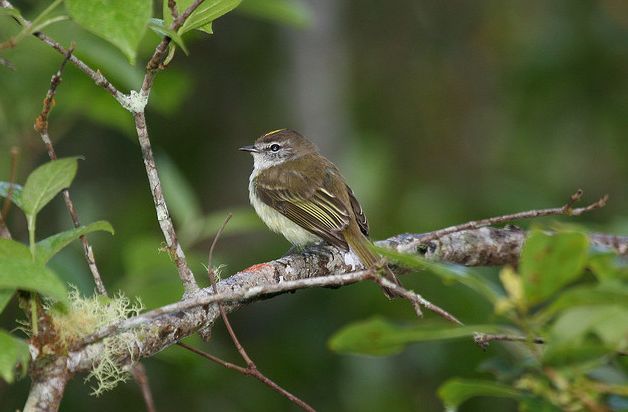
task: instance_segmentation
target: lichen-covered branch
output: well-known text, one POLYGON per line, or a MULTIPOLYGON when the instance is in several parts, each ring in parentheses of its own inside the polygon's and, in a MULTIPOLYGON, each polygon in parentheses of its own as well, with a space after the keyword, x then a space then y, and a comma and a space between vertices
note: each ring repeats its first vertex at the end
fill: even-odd
MULTIPOLYGON (((223 302, 226 310, 230 312, 255 300, 297 289, 325 286, 343 286, 369 278, 354 254, 329 246, 319 246, 308 249, 304 253, 288 256, 272 261, 252 266, 217 283, 217 295, 209 288, 201 289, 192 296, 179 302, 140 315, 100 331, 83 342, 93 342, 71 351, 69 365, 72 372, 87 371, 100 350, 99 339, 134 328, 142 327, 145 332, 142 341, 136 344, 132 354, 124 354, 125 360, 151 356, 155 353, 198 331, 205 335, 209 334, 213 324, 221 315, 215 302, 223 302)), ((396 251, 408 253, 410 244, 415 252, 422 254, 429 259, 439 260, 471 266, 503 265, 516 263, 527 232, 514 228, 499 229, 487 227, 443 236, 436 241, 432 240, 424 247, 417 239, 430 234, 404 234, 376 243, 380 246, 388 247, 396 251)), ((589 236, 592 243, 614 249, 619 253, 625 254, 628 247, 628 237, 599 235, 594 234, 589 236)))
POLYGON ((58 410, 62 399, 66 384, 72 376, 67 367, 67 359, 64 355, 46 363, 42 367, 37 366, 33 367, 30 372, 32 383, 28 398, 24 408, 24 412, 45 412, 58 410))

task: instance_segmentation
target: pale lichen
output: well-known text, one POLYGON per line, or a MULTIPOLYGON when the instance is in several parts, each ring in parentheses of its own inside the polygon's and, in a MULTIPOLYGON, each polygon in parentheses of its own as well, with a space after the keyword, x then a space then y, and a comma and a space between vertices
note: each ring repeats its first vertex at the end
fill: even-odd
MULTIPOLYGON (((53 306, 48 307, 51 321, 56 332, 59 344, 66 348, 70 348, 84 337, 93 333, 105 326, 139 314, 143 307, 141 301, 136 298, 135 303, 120 293, 113 297, 98 295, 83 298, 74 286, 69 293, 69 303, 66 310, 58 310, 53 306)), ((127 368, 119 363, 119 359, 130 359, 132 365, 134 349, 139 343, 138 335, 142 329, 117 334, 103 339, 101 343, 102 349, 94 361, 91 372, 87 376, 86 381, 94 380, 96 384, 92 387, 92 394, 97 396, 108 390, 113 389, 118 383, 126 381, 129 376, 127 368)))

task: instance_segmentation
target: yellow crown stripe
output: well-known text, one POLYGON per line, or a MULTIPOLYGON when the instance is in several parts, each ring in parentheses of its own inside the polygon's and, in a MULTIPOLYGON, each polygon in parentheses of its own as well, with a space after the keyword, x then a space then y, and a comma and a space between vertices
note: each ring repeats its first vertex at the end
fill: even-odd
POLYGON ((276 133, 287 130, 286 128, 281 128, 283 129, 277 129, 269 132, 264 135, 265 136, 269 136, 276 133))

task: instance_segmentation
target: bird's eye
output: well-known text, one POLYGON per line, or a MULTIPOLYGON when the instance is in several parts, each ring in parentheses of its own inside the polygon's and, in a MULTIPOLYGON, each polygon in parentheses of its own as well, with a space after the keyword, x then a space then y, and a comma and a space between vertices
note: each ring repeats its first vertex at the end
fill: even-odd
POLYGON ((275 152, 279 151, 280 147, 280 145, 276 144, 274 144, 270 146, 270 150, 273 152, 275 152))

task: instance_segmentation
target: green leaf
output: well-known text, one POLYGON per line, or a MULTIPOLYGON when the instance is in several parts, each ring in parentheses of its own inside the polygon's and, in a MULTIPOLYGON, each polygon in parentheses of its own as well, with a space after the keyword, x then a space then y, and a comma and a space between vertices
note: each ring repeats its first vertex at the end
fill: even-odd
POLYGON ((10 384, 15 380, 15 370, 18 363, 20 365, 21 375, 25 375, 30 358, 28 344, 23 340, 15 337, 5 331, 0 329, 0 352, 0 377, 10 384))
POLYGON ((536 230, 531 232, 525 242, 520 259, 520 272, 524 281, 524 289, 527 300, 530 304, 536 304, 549 297, 562 287, 580 276, 586 264, 588 249, 588 239, 583 233, 571 232, 548 234, 536 230))
POLYGON ((2 313, 4 309, 10 301, 14 295, 15 291, 14 289, 0 289, 0 313, 2 313))
POLYGON ((484 396, 519 399, 523 396, 519 391, 509 386, 486 380, 476 380, 455 378, 448 381, 438 389, 438 395, 443 401, 448 410, 457 410, 458 407, 467 400, 473 397, 484 396))
POLYGON ((98 221, 88 225, 65 231, 49 237, 37 243, 36 250, 36 257, 40 263, 44 264, 56 254, 70 243, 85 234, 97 231, 105 231, 114 234, 114 231, 110 223, 103 221, 98 221))
POLYGON ((559 345, 566 343, 570 345, 577 345, 582 342, 592 333, 598 336, 602 341, 608 345, 619 345, 628 335, 628 308, 624 305, 614 305, 609 303, 608 305, 594 306, 578 306, 565 311, 558 317, 552 328, 552 336, 551 341, 559 345))
MULTIPOLYGON (((179 30, 179 35, 194 30, 200 30, 209 34, 213 33, 211 23, 218 18, 226 14, 236 8, 241 2, 241 0, 206 0, 194 11, 179 30)), ((163 15, 166 26, 170 26, 172 22, 172 17, 167 4, 167 0, 163 1, 163 15)), ((189 7, 195 0, 178 0, 176 5, 180 14, 189 7)))
POLYGON ((628 290, 624 287, 614 285, 610 287, 602 285, 596 285, 595 287, 587 286, 583 286, 570 289, 560 294, 558 298, 548 307, 543 310, 537 315, 539 320, 546 321, 560 311, 568 308, 580 306, 622 305, 628 308, 628 290))
POLYGON ((81 26, 85 29, 108 41, 120 49, 132 64, 134 64, 138 47, 148 25, 152 10, 152 1, 148 0, 65 0, 66 7, 71 17, 81 26))
POLYGON ((299 0, 244 0, 238 10, 251 16, 290 25, 301 28, 310 24, 312 18, 311 13, 305 3, 299 0))
POLYGON ((22 196, 23 186, 14 183, 12 184, 9 182, 0 182, 0 197, 7 198, 9 197, 9 193, 11 193, 11 202, 17 206, 21 209, 23 209, 22 196))
POLYGON ((589 259, 588 265, 596 277, 600 280, 628 280, 628 263, 614 252, 602 251, 602 252, 594 250, 589 259))
POLYGON ((520 399, 518 407, 520 412, 562 412, 562 410, 554 405, 546 399, 528 396, 520 399))
POLYGON ((49 269, 28 257, 25 259, 18 258, 0 259, 0 289, 18 289, 37 292, 62 302, 67 302, 67 296, 65 284, 58 278, 56 274, 49 269))
POLYGON ((151 18, 148 27, 155 32, 163 36, 169 37, 183 50, 186 55, 189 55, 189 52, 183 40, 178 33, 172 30, 166 26, 164 20, 161 19, 151 18))
POLYGON ((501 329, 495 325, 480 325, 458 326, 447 323, 427 323, 423 322, 412 326, 402 327, 389 322, 379 317, 350 324, 337 331, 330 339, 328 344, 331 349, 337 352, 381 356, 391 355, 401 352, 409 343, 470 337, 476 332, 493 333, 501 329))
POLYGON ((543 352, 543 365, 555 367, 569 367, 589 365, 596 366, 601 359, 608 356, 613 350, 613 349, 598 342, 582 342, 577 344, 573 344, 565 341, 564 343, 551 345, 546 348, 543 352))
POLYGON ((11 239, 0 238, 0 261, 12 259, 16 260, 31 260, 32 258, 29 250, 27 246, 21 243, 11 239))
POLYGON ((376 251, 381 255, 402 266, 419 270, 426 270, 436 275, 445 281, 449 282, 453 281, 461 283, 483 296, 489 301, 493 303, 499 299, 504 297, 502 291, 490 281, 469 268, 459 265, 440 263, 429 261, 419 256, 396 252, 386 248, 376 247, 376 251))
POLYGON ((37 168, 29 175, 22 191, 21 201, 23 205, 22 209, 29 216, 34 216, 56 195, 62 190, 69 187, 76 174, 77 168, 77 157, 71 157, 48 162, 37 168))

